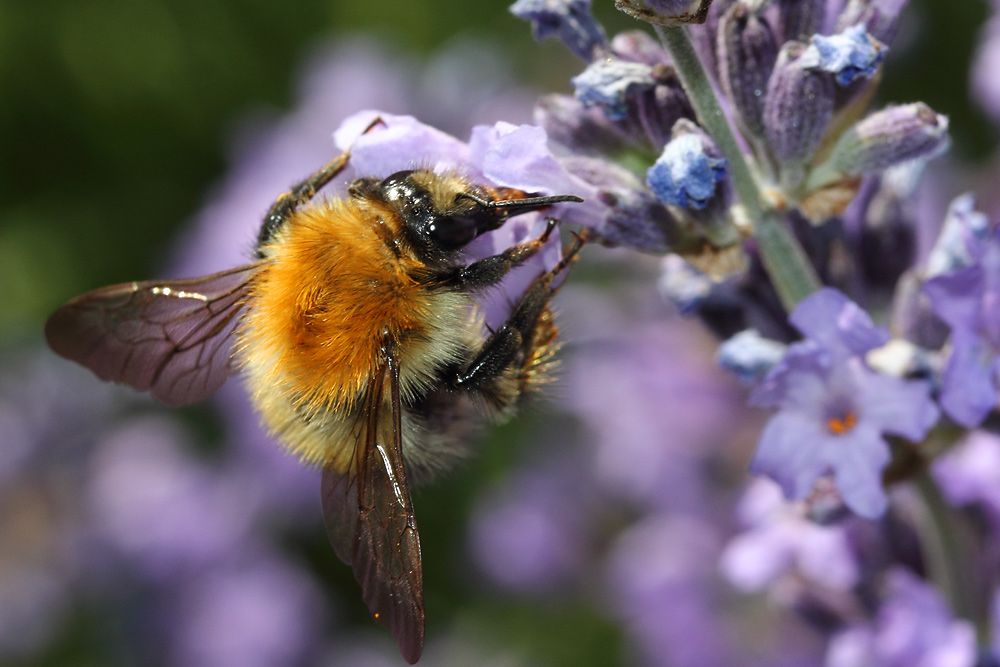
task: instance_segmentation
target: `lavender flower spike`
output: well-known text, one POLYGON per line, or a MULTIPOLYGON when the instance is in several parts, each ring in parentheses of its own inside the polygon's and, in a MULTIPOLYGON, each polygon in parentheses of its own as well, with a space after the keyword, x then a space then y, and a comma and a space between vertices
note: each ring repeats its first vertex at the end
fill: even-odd
POLYGON ((654 195, 664 203, 683 208, 703 209, 716 193, 716 184, 724 178, 727 172, 727 159, 718 156, 718 151, 706 150, 707 135, 700 132, 690 132, 678 133, 675 126, 674 138, 666 145, 661 155, 647 173, 647 181, 654 195))
POLYGON ((790 499, 805 499, 821 475, 832 474, 846 506, 861 516, 873 518, 883 514, 888 503, 880 478, 890 459, 889 446, 884 437, 887 433, 919 441, 938 419, 939 411, 930 398, 930 385, 922 381, 908 381, 872 372, 861 355, 887 341, 886 332, 873 326, 869 318, 840 292, 826 287, 800 302, 789 321, 807 336, 807 340, 791 345, 786 354, 749 398, 752 405, 779 408, 764 430, 750 468, 776 480, 790 499))
POLYGON ((925 104, 920 102, 906 105, 890 106, 861 120, 843 135, 835 146, 829 159, 812 172, 807 183, 807 189, 812 190, 845 178, 881 171, 907 160, 932 157, 948 146, 948 118, 936 113, 925 104))
POLYGON ((509 11, 520 18, 531 22, 534 36, 540 41, 552 36, 560 38, 572 52, 587 61, 591 61, 596 50, 606 46, 607 42, 604 30, 591 14, 591 0, 519 0, 509 7, 509 11))

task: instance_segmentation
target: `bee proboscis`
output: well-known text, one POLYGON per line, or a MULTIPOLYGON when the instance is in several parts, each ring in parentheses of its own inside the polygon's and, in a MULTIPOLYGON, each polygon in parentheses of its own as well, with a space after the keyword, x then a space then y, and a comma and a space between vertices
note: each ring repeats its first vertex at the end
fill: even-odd
POLYGON ((455 457, 468 404, 477 404, 494 414, 507 414, 526 388, 544 371, 556 344, 556 331, 548 307, 560 274, 573 262, 585 240, 579 235, 557 266, 535 278, 500 327, 487 332, 476 312, 474 294, 498 283, 512 269, 536 254, 553 234, 554 220, 538 238, 464 265, 461 251, 480 234, 499 228, 509 217, 579 198, 571 195, 535 196, 523 191, 479 186, 456 173, 417 169, 396 172, 384 179, 358 178, 351 183, 344 198, 321 201, 312 198, 347 166, 349 149, 276 200, 263 220, 253 263, 200 278, 125 283, 96 290, 71 300, 50 317, 44 333, 56 353, 88 367, 101 378, 147 391, 166 405, 184 405, 209 398, 236 368, 245 372, 252 400, 268 429, 295 455, 322 468, 322 508, 329 538, 339 558, 352 567, 372 616, 391 632, 409 663, 419 660, 424 640, 424 606, 420 546, 407 477, 426 477, 455 457))

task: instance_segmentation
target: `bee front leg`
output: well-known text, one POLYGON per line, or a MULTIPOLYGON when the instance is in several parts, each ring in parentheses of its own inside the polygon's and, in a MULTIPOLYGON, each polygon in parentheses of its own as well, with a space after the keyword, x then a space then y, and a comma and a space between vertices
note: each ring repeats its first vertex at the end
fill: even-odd
MULTIPOLYGON (((261 249, 274 235, 295 210, 313 198, 317 192, 339 174, 346 167, 350 154, 350 148, 335 157, 321 168, 301 182, 294 186, 287 192, 280 195, 270 208, 264 219, 258 235, 256 257, 261 260, 264 256, 261 249)), ((361 134, 365 134, 382 122, 381 118, 376 118, 361 134)))
POLYGON ((515 267, 523 263, 540 251, 549 239, 558 224, 556 220, 549 219, 547 226, 543 233, 533 240, 513 246, 496 255, 483 258, 466 266, 455 269, 441 280, 444 284, 457 287, 464 290, 469 290, 485 287, 496 284, 515 267))

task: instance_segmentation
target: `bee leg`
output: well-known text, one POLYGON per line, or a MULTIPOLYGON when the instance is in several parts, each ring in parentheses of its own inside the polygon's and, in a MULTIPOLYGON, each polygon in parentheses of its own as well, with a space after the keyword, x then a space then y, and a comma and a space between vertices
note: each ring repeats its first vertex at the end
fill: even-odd
POLYGON ((513 268, 523 263, 542 249, 548 240, 558 224, 556 220, 549 219, 545 231, 535 239, 511 247, 496 255, 490 256, 474 262, 466 266, 458 268, 444 278, 443 283, 466 290, 489 286, 497 283, 513 268))
MULTIPOLYGON (((317 192, 334 178, 346 167, 350 154, 350 149, 347 149, 304 180, 291 188, 291 190, 280 195, 270 208, 264 219, 258 235, 256 255, 259 258, 264 258, 260 248, 265 245, 296 209, 313 198, 317 192)), ((381 118, 377 118, 365 129, 363 135, 382 122, 381 118)))
POLYGON ((551 350, 555 337, 555 330, 548 311, 548 304, 560 286, 552 284, 575 260, 580 250, 587 241, 586 237, 577 235, 574 243, 555 267, 537 278, 526 291, 507 320, 489 337, 471 363, 452 378, 452 384, 455 388, 473 391, 482 395, 502 408, 516 398, 517 390, 510 396, 510 390, 505 391, 503 385, 510 383, 509 369, 514 368, 516 380, 523 380, 526 373, 530 373, 531 366, 540 364, 546 356, 545 350, 551 350))

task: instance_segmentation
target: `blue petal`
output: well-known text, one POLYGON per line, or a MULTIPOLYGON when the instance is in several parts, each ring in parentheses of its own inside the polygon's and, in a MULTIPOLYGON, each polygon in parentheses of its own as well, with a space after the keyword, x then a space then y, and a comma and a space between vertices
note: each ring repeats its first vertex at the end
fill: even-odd
POLYGON ((660 157, 647 172, 647 181, 653 193, 662 202, 683 208, 703 209, 716 191, 716 184, 726 176, 728 161, 724 158, 715 158, 706 154, 701 138, 694 134, 683 134, 671 140, 666 146, 660 157))
POLYGON ((858 77, 871 78, 877 72, 878 66, 887 51, 887 47, 868 33, 863 25, 857 25, 847 29, 841 33, 827 37, 819 34, 813 36, 810 45, 802 56, 801 66, 819 69, 834 74, 836 82, 841 86, 848 86, 858 77))
POLYGON ((637 90, 653 87, 656 82, 650 66, 644 64, 614 59, 605 59, 590 64, 582 73, 571 79, 575 89, 575 96, 585 106, 599 106, 603 108, 607 117, 613 120, 623 120, 628 114, 627 98, 637 90))
POLYGON ((519 0, 508 8, 515 15, 532 23, 533 32, 537 40, 542 40, 554 35, 562 40, 570 50, 585 60, 590 61, 595 49, 606 44, 606 36, 603 29, 590 12, 590 0, 519 0))

